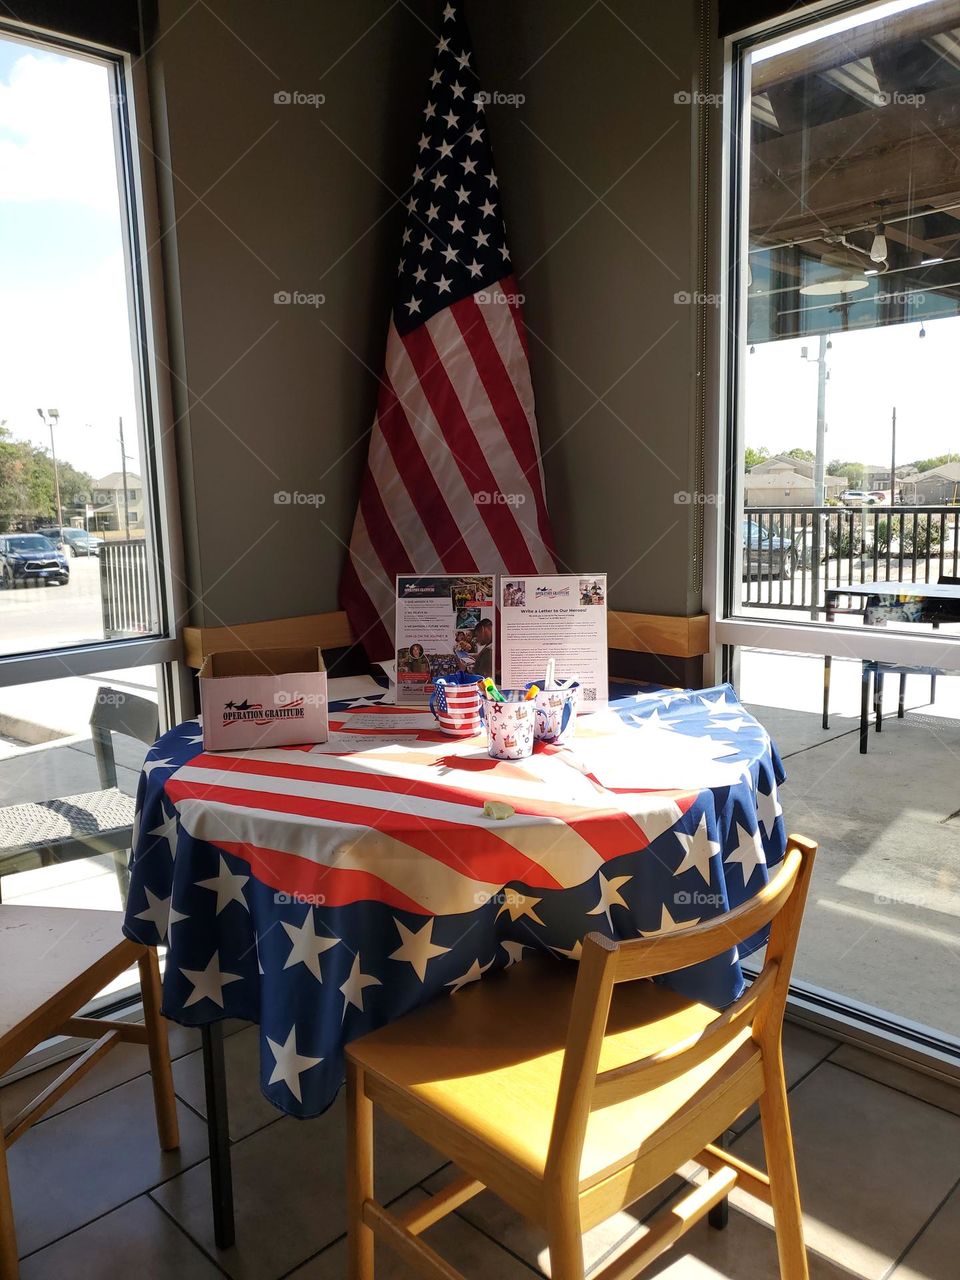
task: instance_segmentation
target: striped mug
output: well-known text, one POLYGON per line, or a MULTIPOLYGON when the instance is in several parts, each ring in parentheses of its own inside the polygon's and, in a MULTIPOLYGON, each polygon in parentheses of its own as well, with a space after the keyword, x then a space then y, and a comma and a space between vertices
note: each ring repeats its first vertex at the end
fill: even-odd
POLYGON ((462 672, 449 677, 437 677, 429 705, 441 731, 453 736, 468 737, 480 734, 482 727, 482 718, 480 684, 481 677, 462 672))

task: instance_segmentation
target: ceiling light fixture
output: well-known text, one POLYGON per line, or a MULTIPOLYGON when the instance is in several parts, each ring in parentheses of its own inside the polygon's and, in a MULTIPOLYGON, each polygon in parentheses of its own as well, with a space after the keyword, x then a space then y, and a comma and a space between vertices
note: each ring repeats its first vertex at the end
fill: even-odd
POLYGON ((888 247, 885 235, 885 227, 881 221, 876 224, 874 239, 870 251, 870 257, 873 262, 878 263, 886 263, 888 256, 888 247))

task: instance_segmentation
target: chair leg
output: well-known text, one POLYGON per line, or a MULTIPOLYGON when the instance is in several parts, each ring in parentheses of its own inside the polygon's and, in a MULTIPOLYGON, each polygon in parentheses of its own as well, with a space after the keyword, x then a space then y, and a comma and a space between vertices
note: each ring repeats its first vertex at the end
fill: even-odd
POLYGON ((572 1204, 559 1206, 556 1216, 551 1216, 547 1232, 552 1280, 584 1280, 585 1274, 582 1237, 578 1202, 574 1199, 572 1204))
POLYGON ((348 1274, 349 1280, 374 1280, 374 1238, 372 1229, 363 1222, 363 1206, 365 1201, 374 1198, 373 1146, 373 1103, 365 1096, 362 1070, 352 1063, 348 1063, 346 1087, 347 1099, 347 1178, 348 1274))
POLYGON ((161 988, 158 962, 155 948, 147 948, 138 961, 152 1083, 159 1143, 162 1150, 175 1150, 180 1145, 178 1119, 166 1027, 160 1012, 161 988))
POLYGON ((782 1055, 778 1047, 774 1056, 764 1055, 765 1090, 760 1099, 761 1123, 775 1224, 781 1280, 809 1280, 807 1257, 804 1244, 802 1216, 787 1098, 782 1055))
POLYGON ((898 718, 903 719, 905 715, 905 705, 906 687, 907 673, 903 671, 900 675, 899 686, 898 711, 898 718))
POLYGON ((861 706, 860 727, 859 739, 860 743, 860 754, 867 754, 868 746, 869 713, 871 680, 872 673, 870 667, 864 662, 862 669, 861 706))
POLYGON ((829 727, 829 709, 830 689, 832 666, 832 658, 829 654, 824 657, 823 683, 822 729, 827 730, 829 727))
POLYGON ((0 1134, 0 1280, 17 1280, 19 1273, 15 1226, 5 1149, 2 1134, 0 1134))
POLYGON ((884 673, 878 669, 874 678, 874 705, 876 725, 876 733, 882 732, 882 706, 884 683, 884 673))

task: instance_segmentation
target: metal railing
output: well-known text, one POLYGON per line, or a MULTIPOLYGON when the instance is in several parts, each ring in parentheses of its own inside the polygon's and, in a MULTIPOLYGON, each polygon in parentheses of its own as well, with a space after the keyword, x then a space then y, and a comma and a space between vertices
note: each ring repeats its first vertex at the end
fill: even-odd
POLYGON ((102 611, 105 640, 149 634, 152 629, 150 613, 146 539, 131 539, 120 541, 105 541, 100 548, 99 559, 102 611))
POLYGON ((743 577, 741 604, 745 608, 807 611, 815 619, 824 606, 824 591, 830 587, 885 581, 937 583, 943 575, 960 575, 960 506, 896 506, 868 507, 746 507, 742 517, 743 577))

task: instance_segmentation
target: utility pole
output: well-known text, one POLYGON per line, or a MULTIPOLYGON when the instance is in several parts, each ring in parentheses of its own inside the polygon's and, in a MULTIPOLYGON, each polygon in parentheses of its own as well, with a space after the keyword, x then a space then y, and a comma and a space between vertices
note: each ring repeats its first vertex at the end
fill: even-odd
POLYGON ((119 419, 119 437, 121 446, 122 468, 123 495, 124 499, 124 517, 125 535, 128 542, 130 537, 129 516, 128 495, 126 463, 127 457, 125 450, 122 416, 119 419))
POLYGON ((821 507, 825 505, 825 435, 826 431, 825 412, 826 354, 828 347, 827 335, 822 333, 819 338, 818 365, 818 386, 817 409, 816 445, 814 472, 814 506, 821 507))
MULTIPOLYGON (((825 504, 825 437, 826 431, 825 408, 825 398, 827 374, 826 361, 828 350, 833 346, 826 333, 820 333, 817 361, 818 370, 816 441, 813 481, 814 488, 813 499, 812 553, 811 580, 811 620, 818 619, 821 568, 820 563, 822 548, 821 509, 825 504)), ((803 347, 800 352, 803 359, 813 362, 807 355, 807 348, 803 347)))
POLYGON ((55 449, 54 432, 54 425, 59 419, 59 410, 50 408, 45 415, 42 409, 38 408, 37 413, 48 427, 50 432, 51 452, 54 471, 58 530, 62 527, 63 518, 58 466, 55 449))
POLYGON ((895 504, 896 500, 896 425, 897 411, 895 405, 892 410, 891 435, 891 455, 890 486, 891 494, 890 499, 891 507, 895 504))

